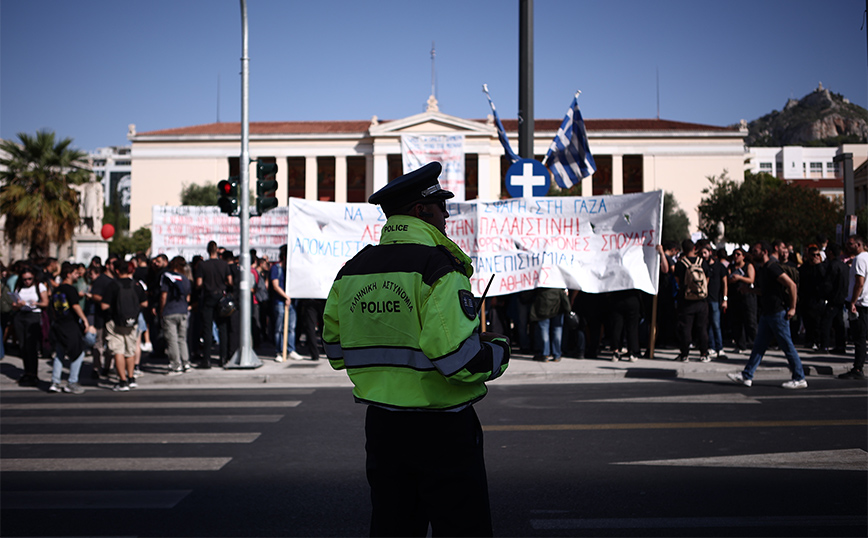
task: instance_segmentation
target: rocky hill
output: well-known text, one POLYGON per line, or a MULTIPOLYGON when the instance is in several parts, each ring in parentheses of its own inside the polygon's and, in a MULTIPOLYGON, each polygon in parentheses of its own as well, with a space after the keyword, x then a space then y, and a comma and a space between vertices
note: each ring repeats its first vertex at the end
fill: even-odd
POLYGON ((813 146, 837 146, 843 143, 868 143, 868 110, 852 103, 842 95, 829 91, 820 84, 816 90, 799 100, 789 99, 781 112, 776 110, 748 124, 748 135, 745 140, 746 145, 774 147, 790 145, 813 146))

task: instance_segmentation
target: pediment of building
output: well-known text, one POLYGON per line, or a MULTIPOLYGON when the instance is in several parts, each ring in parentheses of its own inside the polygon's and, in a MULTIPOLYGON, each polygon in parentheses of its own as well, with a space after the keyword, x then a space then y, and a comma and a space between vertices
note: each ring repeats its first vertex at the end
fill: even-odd
POLYGON ((467 135, 496 136, 496 131, 493 125, 449 115, 436 111, 426 111, 426 112, 401 119, 385 122, 381 124, 371 125, 369 132, 373 137, 417 133, 435 134, 440 133, 462 133, 467 135))

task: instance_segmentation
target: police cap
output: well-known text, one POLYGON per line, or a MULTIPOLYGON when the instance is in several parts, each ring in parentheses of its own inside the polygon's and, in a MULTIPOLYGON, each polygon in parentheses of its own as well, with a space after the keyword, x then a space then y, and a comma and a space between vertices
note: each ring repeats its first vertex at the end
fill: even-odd
POLYGON ((382 206, 384 212, 388 213, 397 210, 414 203, 434 203, 454 197, 452 192, 442 189, 439 183, 438 178, 442 170, 442 165, 438 162, 434 161, 416 170, 397 178, 370 196, 367 202, 382 206))

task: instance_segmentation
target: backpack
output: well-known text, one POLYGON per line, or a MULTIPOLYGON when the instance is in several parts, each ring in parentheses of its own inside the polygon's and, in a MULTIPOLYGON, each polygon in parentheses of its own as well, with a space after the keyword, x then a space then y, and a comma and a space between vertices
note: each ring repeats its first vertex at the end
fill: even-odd
POLYGON ((684 282, 684 286, 685 292, 684 296, 686 300, 702 300, 708 298, 708 278, 702 266, 703 261, 702 257, 697 256, 697 261, 691 264, 686 256, 681 259, 686 267, 684 282))
POLYGON ((141 303, 136 288, 136 284, 130 279, 118 280, 118 289, 114 299, 114 303, 112 312, 113 316, 113 321, 120 327, 136 327, 141 303))

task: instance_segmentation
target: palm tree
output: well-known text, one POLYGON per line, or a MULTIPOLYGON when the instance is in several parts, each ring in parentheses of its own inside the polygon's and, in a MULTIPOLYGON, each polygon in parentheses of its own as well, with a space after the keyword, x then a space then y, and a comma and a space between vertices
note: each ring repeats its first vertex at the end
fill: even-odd
POLYGON ((0 150, 3 154, 0 164, 6 168, 0 171, 0 212, 6 216, 5 223, 7 238, 12 243, 28 243, 32 249, 46 254, 51 243, 64 243, 70 240, 80 222, 78 193, 71 186, 83 183, 89 179, 91 171, 83 167, 87 157, 84 152, 71 149, 72 139, 66 138, 55 144, 55 133, 41 129, 34 137, 25 133, 19 133, 20 144, 6 140, 0 141, 0 150))

